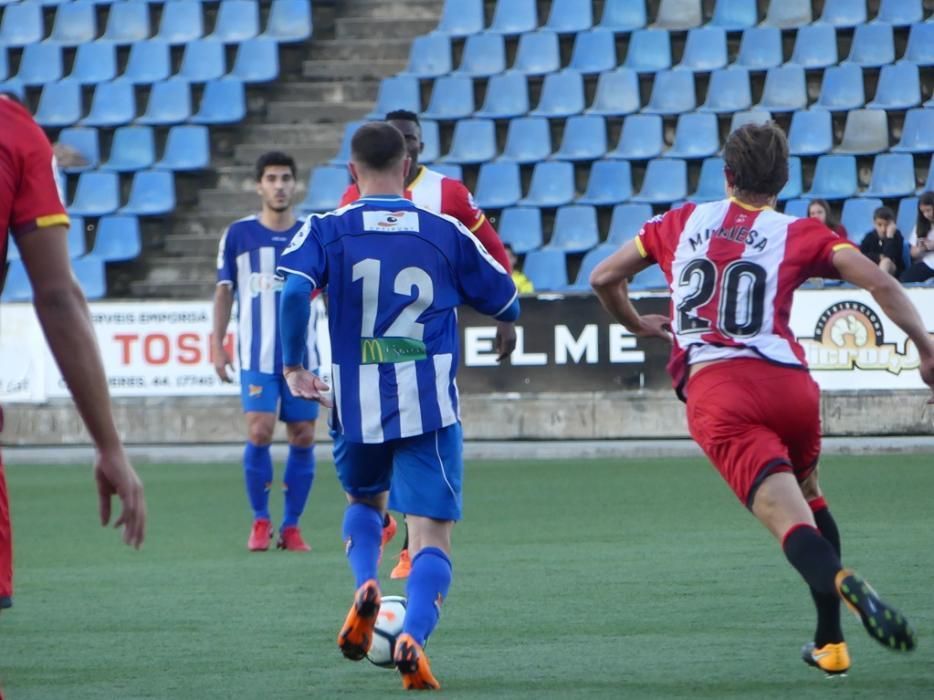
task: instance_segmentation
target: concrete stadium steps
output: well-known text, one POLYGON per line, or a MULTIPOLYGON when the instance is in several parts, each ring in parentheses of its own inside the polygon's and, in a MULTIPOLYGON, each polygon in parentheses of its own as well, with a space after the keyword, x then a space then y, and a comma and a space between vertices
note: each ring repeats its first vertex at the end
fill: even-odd
POLYGON ((367 79, 376 81, 373 90, 373 101, 375 102, 376 92, 379 78, 391 76, 403 71, 407 65, 407 59, 375 62, 367 60, 324 60, 306 61, 303 66, 303 76, 309 79, 328 80, 356 80, 367 79))
POLYGON ((407 18, 403 20, 394 18, 370 17, 346 17, 337 19, 335 23, 335 34, 338 40, 347 38, 352 39, 364 35, 390 38, 399 37, 404 38, 413 34, 418 35, 426 34, 434 29, 437 25, 437 19, 415 19, 407 18))

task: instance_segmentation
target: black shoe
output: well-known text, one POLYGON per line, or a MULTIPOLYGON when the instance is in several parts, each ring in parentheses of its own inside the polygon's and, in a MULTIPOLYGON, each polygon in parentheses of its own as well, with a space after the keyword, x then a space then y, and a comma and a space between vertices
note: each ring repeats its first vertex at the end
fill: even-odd
POLYGON ((899 612, 881 600, 872 587, 851 570, 843 569, 836 575, 836 586, 843 601, 860 619, 869 635, 881 644, 895 651, 912 651, 916 644, 915 634, 908 622, 899 612))
POLYGON ((13 605, 13 601, 12 597, 8 596, 0 596, 0 610, 5 609, 10 609, 13 605))

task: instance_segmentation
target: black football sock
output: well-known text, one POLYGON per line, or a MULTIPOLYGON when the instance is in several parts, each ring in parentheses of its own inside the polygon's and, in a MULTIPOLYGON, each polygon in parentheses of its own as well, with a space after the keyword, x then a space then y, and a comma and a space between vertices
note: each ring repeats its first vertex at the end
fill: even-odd
MULTIPOLYGON (((817 623, 814 641, 816 646, 820 648, 829 643, 841 643, 844 639, 841 626, 841 603, 839 597, 836 593, 830 595, 822 594, 811 588, 811 592, 817 611, 817 623)), ((839 557, 841 553, 839 530, 824 498, 823 497, 809 501, 815 520, 822 535, 833 547, 839 557)))
POLYGON ((402 551, 404 551, 408 550, 409 546, 409 534, 408 529, 406 524, 406 530, 404 542, 402 547, 402 551))
POLYGON ((823 595, 837 595, 835 583, 836 574, 843 568, 831 543, 815 528, 809 525, 800 524, 791 528, 785 535, 782 542, 783 551, 789 561, 814 591, 823 595))

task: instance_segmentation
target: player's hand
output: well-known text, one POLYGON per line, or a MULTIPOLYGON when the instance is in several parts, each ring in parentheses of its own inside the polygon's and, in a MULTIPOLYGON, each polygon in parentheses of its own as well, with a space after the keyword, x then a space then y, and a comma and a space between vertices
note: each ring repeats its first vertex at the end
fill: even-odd
POLYGON ((887 238, 893 238, 896 232, 896 224, 894 221, 890 221, 886 227, 885 234, 887 238))
POLYGON ((497 352, 497 361, 501 363, 507 359, 515 349, 517 340, 515 325, 513 322, 497 322, 497 327, 495 341, 495 348, 497 352))
POLYGON ((122 503, 122 512, 113 525, 116 529, 123 528, 123 542, 137 549, 141 546, 145 536, 146 508, 143 485, 139 477, 129 462, 121 445, 114 449, 100 450, 97 455, 94 468, 94 472, 99 498, 99 513, 102 526, 106 526, 111 520, 111 497, 116 494, 122 503))
POLYGON ((667 316, 661 315, 649 314, 640 316, 640 327, 633 331, 635 336, 646 338, 660 338, 670 343, 674 342, 671 330, 671 321, 667 316))
POLYGON ((214 367, 217 375, 223 383, 232 383, 232 378, 228 372, 228 368, 232 369, 232 362, 229 355, 222 345, 214 349, 214 367))
MULTIPOLYGON (((929 354, 929 355, 921 357, 919 371, 922 379, 933 392, 934 390, 934 354, 929 354)), ((929 404, 934 404, 934 395, 926 402, 929 404)))
POLYGON ((316 401, 329 408, 334 405, 326 394, 331 391, 329 385, 312 372, 303 369, 285 369, 284 374, 289 389, 293 396, 316 401))

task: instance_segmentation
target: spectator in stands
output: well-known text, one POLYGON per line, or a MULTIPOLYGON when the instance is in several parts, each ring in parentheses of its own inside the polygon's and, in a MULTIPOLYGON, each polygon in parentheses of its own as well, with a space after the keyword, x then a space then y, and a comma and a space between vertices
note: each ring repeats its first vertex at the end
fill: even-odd
POLYGON ((531 294, 535 292, 534 286, 530 279, 517 267, 518 259, 515 253, 510 245, 504 243, 504 247, 512 268, 511 276, 517 290, 521 294, 531 294))
POLYGON ((919 200, 917 222, 910 235, 909 241, 912 264, 901 278, 901 282, 922 282, 934 277, 934 225, 934 192, 929 191, 922 194, 919 200))
POLYGON ((823 223, 829 228, 843 238, 848 238, 848 232, 834 217, 830 206, 827 200, 821 199, 813 199, 808 206, 808 217, 817 219, 823 223))
POLYGON ((882 270, 898 278, 904 270, 903 252, 904 242, 901 232, 896 229, 895 214, 890 208, 884 206, 876 209, 873 216, 874 224, 874 230, 867 233, 863 239, 860 249, 863 254, 878 265, 882 270))

